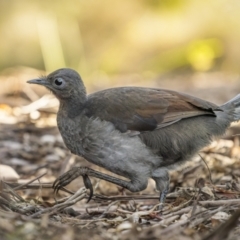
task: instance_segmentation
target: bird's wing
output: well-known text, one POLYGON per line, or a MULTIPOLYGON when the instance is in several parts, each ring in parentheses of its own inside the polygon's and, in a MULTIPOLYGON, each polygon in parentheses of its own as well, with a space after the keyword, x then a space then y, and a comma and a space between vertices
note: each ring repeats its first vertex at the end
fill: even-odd
POLYGON ((170 125, 182 119, 202 115, 215 115, 214 111, 222 111, 217 105, 195 97, 186 94, 168 90, 128 87, 124 87, 122 88, 114 88, 105 90, 88 95, 88 100, 86 104, 86 110, 89 117, 93 116, 113 123, 121 132, 125 132, 129 130, 136 131, 150 131, 170 125))

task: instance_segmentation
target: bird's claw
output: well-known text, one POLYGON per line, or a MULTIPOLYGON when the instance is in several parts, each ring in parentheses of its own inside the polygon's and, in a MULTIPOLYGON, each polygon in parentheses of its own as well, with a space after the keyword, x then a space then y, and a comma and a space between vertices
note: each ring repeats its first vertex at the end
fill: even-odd
POLYGON ((84 168, 73 168, 68 171, 60 176, 54 181, 53 185, 54 193, 58 193, 58 191, 62 188, 67 185, 79 176, 81 176, 83 177, 83 181, 86 189, 89 189, 90 193, 89 194, 88 202, 90 201, 93 195, 93 189, 91 181, 87 174, 82 170, 87 170, 84 168))
POLYGON ((89 197, 87 201, 87 203, 90 201, 93 195, 93 188, 90 178, 89 179, 88 175, 84 175, 82 176, 83 178, 84 184, 86 189, 89 189, 90 193, 89 192, 89 197))

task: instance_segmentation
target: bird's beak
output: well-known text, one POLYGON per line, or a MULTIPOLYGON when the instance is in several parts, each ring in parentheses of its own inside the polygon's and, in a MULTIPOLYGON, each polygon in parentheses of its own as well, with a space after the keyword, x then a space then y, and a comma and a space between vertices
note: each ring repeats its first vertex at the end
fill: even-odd
POLYGON ((38 79, 34 79, 27 81, 27 83, 34 84, 42 85, 45 86, 49 85, 48 80, 47 82, 46 78, 40 78, 38 79))

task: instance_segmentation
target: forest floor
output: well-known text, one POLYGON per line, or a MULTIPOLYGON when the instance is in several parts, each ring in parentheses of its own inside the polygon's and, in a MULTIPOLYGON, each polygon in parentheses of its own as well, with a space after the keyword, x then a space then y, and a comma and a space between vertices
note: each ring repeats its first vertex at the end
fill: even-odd
MULTIPOLYGON (((106 172, 77 156, 71 155, 63 142, 56 126, 56 118, 57 102, 52 95, 38 92, 20 84, 17 91, 12 92, 7 89, 0 91, 0 219, 0 232, 1 240, 26 239, 70 239, 127 239, 175 239, 180 240, 197 239, 239 239, 240 231, 240 160, 240 127, 237 123, 231 127, 223 138, 215 141, 209 146, 203 149, 192 161, 171 172, 171 181, 170 190, 162 211, 158 211, 158 196, 153 181, 149 180, 148 188, 140 193, 131 193, 112 184, 95 179, 91 179, 94 187, 94 194, 92 199, 88 204, 87 202, 89 192, 85 188, 81 177, 77 179, 56 194, 53 193, 52 185, 55 179, 73 166, 86 166, 106 172)), ((205 99, 218 102, 223 102, 240 92, 237 81, 233 81, 229 86, 219 83, 217 88, 199 89, 195 87, 192 91, 205 99)), ((181 91, 189 92, 189 83, 185 85, 181 83, 181 91)), ((165 88, 169 87, 167 83, 165 88)))

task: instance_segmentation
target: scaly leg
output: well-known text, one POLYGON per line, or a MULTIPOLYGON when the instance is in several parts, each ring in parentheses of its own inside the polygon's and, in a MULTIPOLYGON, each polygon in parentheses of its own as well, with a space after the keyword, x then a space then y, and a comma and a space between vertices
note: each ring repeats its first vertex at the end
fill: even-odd
POLYGON ((159 210, 162 210, 163 206, 164 201, 165 203, 166 196, 169 190, 169 182, 170 178, 167 169, 162 168, 158 168, 160 169, 155 170, 152 177, 156 183, 156 189, 160 191, 160 195, 159 200, 161 204, 159 207, 159 210))
POLYGON ((74 167, 64 174, 57 178, 53 184, 54 192, 58 192, 60 188, 61 188, 67 185, 75 179, 80 176, 82 176, 84 181, 85 187, 90 190, 90 195, 88 200, 89 202, 93 194, 93 190, 91 182, 88 176, 96 177, 97 178, 102 179, 120 186, 129 190, 132 192, 136 192, 144 190, 147 186, 148 181, 147 180, 147 179, 138 178, 128 182, 128 181, 117 178, 97 171, 89 168, 87 167, 74 167))

